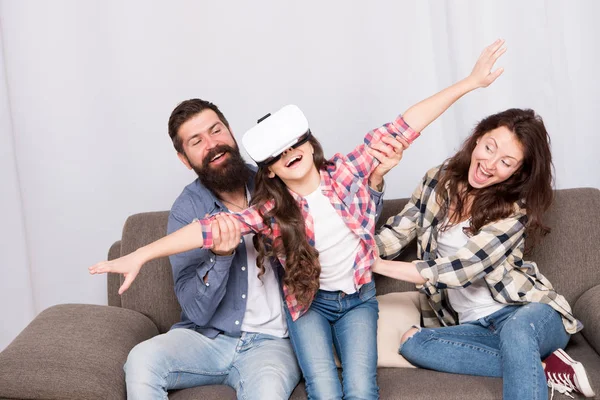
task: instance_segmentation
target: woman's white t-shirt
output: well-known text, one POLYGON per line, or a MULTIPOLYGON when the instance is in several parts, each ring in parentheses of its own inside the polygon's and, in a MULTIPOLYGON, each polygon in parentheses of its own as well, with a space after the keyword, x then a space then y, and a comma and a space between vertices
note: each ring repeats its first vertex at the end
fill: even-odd
MULTIPOLYGON (((487 284, 484 279, 480 279, 465 288, 449 288, 447 291, 452 308, 459 314, 459 323, 464 323, 476 320, 487 316, 503 308, 506 305, 497 302, 493 299, 487 284)), ((463 229, 469 226, 471 220, 466 220, 455 225, 444 231, 438 232, 437 243, 437 253, 438 257, 446 257, 454 255, 461 247, 465 246, 468 240, 468 236, 464 233, 463 229)))

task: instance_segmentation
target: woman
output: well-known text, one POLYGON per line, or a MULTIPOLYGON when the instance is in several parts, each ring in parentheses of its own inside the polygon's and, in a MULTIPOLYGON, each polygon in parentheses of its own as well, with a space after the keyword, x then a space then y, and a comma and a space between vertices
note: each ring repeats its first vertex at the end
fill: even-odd
MULTIPOLYGON (((376 238, 381 256, 392 259, 416 236, 420 260, 411 263, 380 260, 373 268, 374 272, 416 284, 424 297, 421 302, 424 328, 414 327, 403 335, 399 352, 415 366, 447 372, 485 376, 503 377, 504 399, 547 399, 547 383, 541 359, 566 346, 570 336, 582 328, 564 297, 555 292, 551 284, 540 272, 536 264, 524 260, 525 237, 530 245, 551 230, 542 223, 542 216, 552 202, 552 163, 548 134, 541 118, 531 110, 510 109, 483 119, 455 156, 428 172, 401 213, 389 219, 376 238)), ((555 379, 548 369, 548 384, 562 391, 577 390, 588 396, 594 395, 580 363, 574 368, 581 373, 555 379)), ((574 362, 560 350, 550 359, 553 366, 558 356, 571 368, 574 362)))

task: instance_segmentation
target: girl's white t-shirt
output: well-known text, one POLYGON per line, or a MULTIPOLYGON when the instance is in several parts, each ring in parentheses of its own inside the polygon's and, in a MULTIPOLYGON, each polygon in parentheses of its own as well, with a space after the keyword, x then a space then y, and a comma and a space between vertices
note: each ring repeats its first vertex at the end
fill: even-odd
MULTIPOLYGON (((454 289, 450 287, 447 291, 452 308, 459 314, 459 323, 464 323, 476 320, 487 316, 503 308, 506 305, 496 302, 492 297, 490 291, 484 279, 479 279, 467 287, 454 289)), ((438 257, 446 257, 454 255, 461 247, 465 246, 468 240, 468 236, 464 233, 463 228, 468 227, 471 220, 466 220, 455 225, 444 231, 439 231, 437 239, 437 253, 438 257)))
POLYGON ((321 267, 320 282, 320 289, 330 291, 342 291, 349 295, 356 292, 354 281, 354 262, 360 246, 360 238, 350 230, 334 208, 329 199, 324 195, 320 188, 305 197, 309 207, 309 211, 313 219, 315 238, 315 247, 319 252, 319 259, 321 267))

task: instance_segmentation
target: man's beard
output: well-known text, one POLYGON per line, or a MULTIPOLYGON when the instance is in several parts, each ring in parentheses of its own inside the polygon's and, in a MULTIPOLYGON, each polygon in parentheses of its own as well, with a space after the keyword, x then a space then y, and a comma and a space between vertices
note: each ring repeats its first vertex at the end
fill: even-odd
POLYGON ((210 150, 203 159, 201 166, 195 165, 191 166, 197 174, 202 184, 210 190, 214 192, 233 192, 245 186, 250 176, 250 171, 243 159, 238 149, 227 145, 221 144, 210 150), (225 157, 229 155, 228 159, 213 167, 210 164, 210 160, 216 155, 223 152, 225 153, 220 157, 225 157))

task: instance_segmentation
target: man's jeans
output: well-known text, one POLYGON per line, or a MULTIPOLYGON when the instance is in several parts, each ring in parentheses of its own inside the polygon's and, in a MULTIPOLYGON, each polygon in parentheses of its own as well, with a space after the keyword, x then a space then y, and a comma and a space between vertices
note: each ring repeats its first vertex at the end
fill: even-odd
POLYGON ((445 372, 503 378, 503 399, 547 399, 548 391, 541 360, 559 348, 563 348, 567 345, 570 335, 565 331, 560 314, 548 305, 540 303, 532 303, 521 306, 508 306, 484 318, 455 326, 420 330, 400 346, 400 353, 413 364, 420 367, 445 372))
POLYGON ((309 399, 378 399, 378 388, 376 380, 378 303, 375 297, 375 286, 373 281, 362 286, 360 292, 349 295, 339 291, 318 291, 309 310, 296 321, 292 321, 290 315, 286 312, 290 337, 306 382, 306 389, 309 399), (342 363, 343 392, 333 355, 333 345, 342 363))
POLYGON ((264 334, 250 333, 243 333, 240 339, 221 335, 211 339, 191 329, 179 328, 153 338, 139 344, 132 349, 124 367, 126 375, 127 395, 129 400, 167 399, 167 390, 188 388, 196 386, 220 384, 231 386, 236 392, 238 399, 287 399, 299 381, 300 373, 289 339, 283 339, 264 334))

